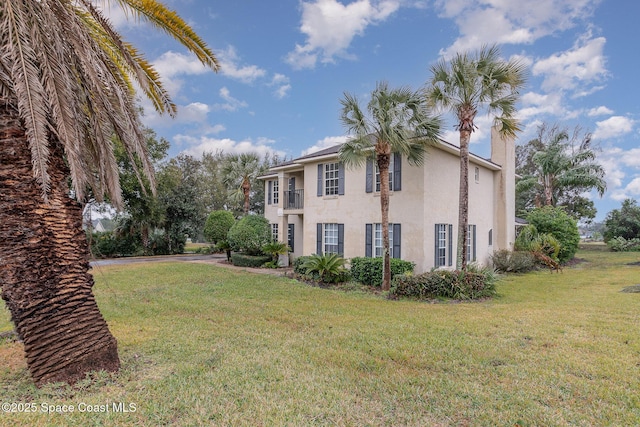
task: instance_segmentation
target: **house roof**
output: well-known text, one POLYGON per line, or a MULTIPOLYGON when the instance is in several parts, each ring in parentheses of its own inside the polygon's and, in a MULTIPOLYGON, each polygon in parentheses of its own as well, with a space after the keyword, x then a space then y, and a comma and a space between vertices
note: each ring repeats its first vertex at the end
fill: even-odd
MULTIPOLYGON (((282 171, 301 169, 303 164, 312 162, 326 158, 336 158, 343 144, 339 144, 334 146, 323 149, 274 166, 269 169, 269 173, 260 176, 259 179, 265 179, 273 177, 279 172, 282 171)), ((495 163, 490 160, 469 152, 470 161, 484 166, 492 170, 500 170, 502 166, 495 163)), ((457 155, 459 155, 459 147, 441 139, 436 147, 444 151, 457 155)))

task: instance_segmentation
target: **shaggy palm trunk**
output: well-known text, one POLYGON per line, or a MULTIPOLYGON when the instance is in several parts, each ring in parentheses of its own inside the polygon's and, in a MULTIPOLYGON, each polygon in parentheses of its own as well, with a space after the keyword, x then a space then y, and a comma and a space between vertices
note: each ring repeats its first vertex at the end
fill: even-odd
POLYGON ((390 264, 389 220, 389 170, 390 154, 377 154, 377 160, 380 176, 380 191, 382 239, 383 243, 383 271, 382 290, 386 291, 390 290, 391 277, 390 264))
POLYGON ((246 216, 249 212, 250 206, 250 191, 251 187, 250 182, 248 178, 245 178, 243 181, 241 188, 242 188, 244 199, 244 205, 243 207, 244 213, 246 216))
POLYGON ((80 205, 69 197, 67 170, 60 145, 52 138, 50 145, 49 171, 51 178, 51 188, 48 194, 48 201, 43 201, 40 184, 33 177, 30 151, 22 125, 12 104, 5 102, 0 104, 0 281, 2 296, 9 310, 17 333, 22 340, 29 369, 36 385, 60 381, 72 383, 85 377, 86 373, 93 370, 115 371, 120 368, 116 340, 111 334, 92 294, 93 278, 89 273, 88 246, 82 227, 82 214, 80 205))
POLYGON ((467 245, 468 223, 469 185, 468 187, 469 161, 469 142, 471 132, 468 130, 460 130, 460 165, 459 210, 457 257, 456 267, 461 270, 466 270, 467 264, 467 245))

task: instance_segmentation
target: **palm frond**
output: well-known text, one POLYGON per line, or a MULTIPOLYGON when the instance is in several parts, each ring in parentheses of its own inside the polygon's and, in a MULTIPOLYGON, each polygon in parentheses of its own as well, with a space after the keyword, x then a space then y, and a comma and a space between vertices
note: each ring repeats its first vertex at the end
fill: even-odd
POLYGON ((177 40, 197 57, 203 64, 217 72, 219 68, 217 59, 212 51, 208 48, 206 44, 176 12, 167 8, 162 4, 154 0, 117 0, 121 7, 139 19, 143 19, 165 32, 177 40))
POLYGON ((31 151, 34 176, 41 186, 43 196, 46 200, 50 184, 50 179, 47 166, 49 157, 47 112, 46 108, 47 102, 46 90, 41 83, 38 66, 38 56, 32 45, 30 38, 32 25, 36 25, 35 20, 38 14, 32 9, 40 6, 36 4, 30 4, 24 5, 7 2, 2 18, 7 23, 2 25, 6 30, 7 44, 3 47, 11 57, 11 75, 20 115, 25 124, 25 130, 31 151))

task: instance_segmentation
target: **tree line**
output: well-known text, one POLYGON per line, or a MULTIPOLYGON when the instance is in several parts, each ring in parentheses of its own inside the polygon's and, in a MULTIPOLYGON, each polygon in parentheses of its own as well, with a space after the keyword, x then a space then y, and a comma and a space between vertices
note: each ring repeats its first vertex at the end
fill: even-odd
MULTIPOLYGON (((182 153, 172 158, 168 158, 169 142, 157 136, 153 130, 145 129, 147 149, 154 170, 155 192, 148 180, 141 175, 141 163, 137 158, 131 159, 118 139, 114 141, 122 191, 123 207, 114 216, 115 226, 114 231, 95 233, 88 227, 94 257, 134 255, 182 254, 187 238, 197 241, 204 241, 205 220, 212 211, 225 210, 238 217, 248 213, 262 214, 264 210, 264 186, 256 178, 283 160, 276 156, 266 155, 261 157, 254 153, 233 154, 220 151, 203 153, 201 158, 182 153)), ((95 198, 84 211, 89 212, 92 204, 97 202, 95 198)))

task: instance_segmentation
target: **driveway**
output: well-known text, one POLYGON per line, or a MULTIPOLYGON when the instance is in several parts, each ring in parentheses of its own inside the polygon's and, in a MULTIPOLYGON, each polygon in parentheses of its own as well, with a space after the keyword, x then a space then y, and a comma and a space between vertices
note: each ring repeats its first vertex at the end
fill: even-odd
POLYGON ((218 262, 227 258, 225 254, 209 254, 205 255, 191 254, 184 254, 182 255, 152 256, 148 257, 125 257, 119 258, 94 260, 90 262, 90 266, 100 266, 137 263, 158 262, 218 262))
POLYGON ((139 263, 158 262, 184 262, 211 263, 217 266, 233 270, 261 274, 267 274, 279 276, 285 276, 292 271, 292 267, 272 269, 270 268, 256 268, 235 266, 226 262, 226 254, 210 254, 206 255, 188 254, 182 255, 157 256, 147 257, 128 257, 90 261, 90 265, 93 267, 139 263))

